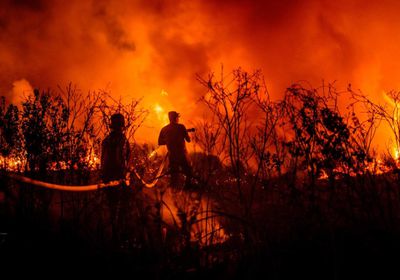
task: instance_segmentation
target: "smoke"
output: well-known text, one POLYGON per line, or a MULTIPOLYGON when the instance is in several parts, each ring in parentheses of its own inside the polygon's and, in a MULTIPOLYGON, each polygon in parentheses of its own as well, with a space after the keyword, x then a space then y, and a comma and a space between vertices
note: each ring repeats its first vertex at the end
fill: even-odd
POLYGON ((328 82, 336 81, 338 88, 345 88, 348 83, 379 99, 383 91, 399 88, 397 75, 400 71, 398 47, 400 40, 398 33, 400 26, 397 13, 400 3, 396 1, 330 1, 326 0, 294 1, 256 0, 184 1, 161 0, 149 1, 142 0, 100 1, 2 0, 0 13, 0 94, 6 94, 13 101, 19 93, 15 82, 25 78, 33 87, 46 89, 73 82, 83 90, 107 89, 118 97, 144 97, 143 105, 149 108, 158 102, 166 111, 173 109, 181 112, 184 120, 203 113, 196 102, 204 91, 195 78, 197 74, 203 76, 212 71, 218 72, 222 63, 225 69, 231 69, 241 66, 245 69, 262 69, 273 98, 280 98, 286 87, 299 80, 306 80, 317 87, 324 80, 328 82), (160 96, 162 91, 168 92, 168 96, 160 96))
POLYGON ((25 97, 33 93, 33 89, 29 82, 25 79, 21 79, 21 80, 14 81, 12 85, 13 85, 12 91, 8 94, 10 98, 9 102, 16 105, 20 105, 25 99, 25 97))

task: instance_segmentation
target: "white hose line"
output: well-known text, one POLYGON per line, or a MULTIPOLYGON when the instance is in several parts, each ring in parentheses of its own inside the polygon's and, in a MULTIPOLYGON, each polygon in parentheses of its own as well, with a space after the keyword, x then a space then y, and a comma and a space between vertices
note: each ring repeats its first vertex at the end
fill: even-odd
POLYGON ((106 183, 102 183, 89 185, 85 185, 81 186, 77 185, 63 185, 45 182, 38 180, 29 178, 21 175, 10 173, 8 173, 7 176, 18 181, 26 183, 45 188, 50 189, 64 191, 79 192, 92 191, 104 188, 111 187, 115 187, 119 185, 121 185, 122 181, 111 181, 106 183))
MULTIPOLYGON (((109 187, 115 187, 121 185, 124 181, 128 186, 130 181, 122 180, 118 180, 112 181, 105 183, 101 183, 89 185, 63 185, 45 182, 27 177, 18 174, 12 173, 7 173, 7 176, 15 180, 25 183, 49 189, 64 191, 77 192, 93 191, 96 190, 109 187)), ((160 177, 165 165, 167 156, 166 158, 165 156, 155 178, 153 179, 151 183, 147 183, 137 172, 134 168, 133 171, 135 174, 146 188, 153 188, 157 183, 160 177)))
POLYGON ((166 162, 167 157, 165 156, 159 169, 155 178, 149 183, 143 180, 143 179, 138 173, 135 169, 132 169, 135 175, 139 178, 143 185, 147 188, 153 188, 157 183, 160 178, 161 174, 164 169, 166 162))

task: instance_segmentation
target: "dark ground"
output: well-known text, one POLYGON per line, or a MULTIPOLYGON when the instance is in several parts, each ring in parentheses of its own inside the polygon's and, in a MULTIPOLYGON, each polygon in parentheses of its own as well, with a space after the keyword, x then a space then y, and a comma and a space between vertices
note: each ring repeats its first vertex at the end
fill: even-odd
POLYGON ((286 244, 275 244, 273 249, 233 263, 224 263, 211 269, 202 271, 173 271, 168 268, 160 268, 158 257, 151 254, 134 255, 113 249, 91 247, 88 243, 65 233, 53 234, 37 228, 33 225, 5 227, 2 220, 0 254, 0 261, 2 274, 12 275, 13 278, 28 276, 47 277, 65 277, 88 276, 93 277, 108 276, 116 279, 137 277, 149 279, 200 279, 204 278, 219 279, 366 279, 399 279, 399 255, 400 243, 399 238, 384 232, 374 232, 364 233, 353 231, 336 232, 335 244, 330 244, 330 238, 322 234, 318 236, 301 236, 296 240, 286 244))
POLYGON ((278 238, 273 232, 270 239, 254 247, 250 254, 245 253, 238 257, 226 257, 220 262, 210 267, 204 268, 198 266, 192 269, 184 255, 174 256, 167 261, 151 248, 127 249, 121 244, 100 244, 93 242, 76 231, 68 221, 61 221, 57 230, 40 220, 27 219, 16 212, 11 212, 6 207, 6 196, 2 192, 0 207, 0 266, 3 275, 10 275, 14 278, 27 276, 34 277, 101 277, 147 279, 304 279, 400 279, 400 236, 397 230, 380 224, 359 221, 355 223, 332 227, 331 223, 315 222, 315 215, 306 211, 302 213, 296 213, 296 225, 291 227, 291 231, 278 238))

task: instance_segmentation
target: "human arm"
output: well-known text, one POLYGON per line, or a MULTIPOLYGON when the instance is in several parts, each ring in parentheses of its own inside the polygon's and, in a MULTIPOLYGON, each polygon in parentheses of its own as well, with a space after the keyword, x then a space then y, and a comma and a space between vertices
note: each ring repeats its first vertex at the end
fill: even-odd
POLYGON ((165 131, 163 128, 160 132, 158 139, 158 145, 166 145, 166 138, 165 131))
POLYGON ((188 131, 185 126, 182 125, 184 133, 184 138, 186 141, 187 142, 191 142, 191 139, 189 135, 188 131))

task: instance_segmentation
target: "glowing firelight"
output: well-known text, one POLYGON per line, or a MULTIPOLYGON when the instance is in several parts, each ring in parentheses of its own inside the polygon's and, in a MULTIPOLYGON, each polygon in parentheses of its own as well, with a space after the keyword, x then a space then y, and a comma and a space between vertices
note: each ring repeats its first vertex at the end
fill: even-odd
POLYGON ((164 146, 159 146, 148 154, 148 159, 152 159, 154 157, 158 154, 162 155, 165 154, 166 154, 167 150, 166 152, 166 147, 164 146))
POLYGON ((163 107, 160 104, 156 103, 153 107, 153 109, 156 115, 158 120, 160 121, 162 125, 164 125, 168 124, 168 118, 163 107))
POLYGON ((155 150, 151 152, 148 157, 150 159, 154 156, 156 155, 157 151, 155 150))
POLYGON ((182 221, 178 214, 183 210, 178 208, 180 206, 189 204, 193 207, 198 207, 198 211, 196 217, 196 222, 192 225, 190 237, 191 241, 198 241, 201 246, 207 246, 224 243, 230 238, 221 223, 220 218, 210 213, 214 205, 204 197, 201 199, 192 199, 189 194, 185 192, 180 192, 178 196, 176 194, 170 187, 163 194, 163 200, 168 207, 161 207, 161 214, 162 218, 167 224, 174 225, 178 225, 178 227, 182 227, 182 221))
POLYGON ((27 160, 13 157, 6 157, 0 156, 0 168, 4 170, 16 172, 24 171, 25 167, 26 161, 27 160))
POLYGON ((159 104, 155 104, 157 105, 154 105, 154 111, 158 114, 160 114, 164 112, 164 110, 159 104))
POLYGON ((95 153, 92 149, 88 155, 87 155, 85 159, 87 164, 88 164, 88 167, 92 170, 98 169, 100 165, 100 159, 95 153))
POLYGON ((395 160, 399 160, 400 153, 398 148, 394 147, 396 148, 393 148, 393 156, 395 160))
POLYGON ((160 147, 154 150, 148 155, 148 159, 150 159, 154 157, 157 153, 160 148, 160 147))
MULTIPOLYGON (((384 93, 384 98, 393 108, 392 115, 394 123, 395 124, 398 126, 400 118, 400 106, 399 101, 394 99, 386 93, 384 93)), ((394 146, 392 151, 392 155, 395 160, 398 161, 400 157, 400 150, 399 141, 400 139, 396 139, 396 137, 395 136, 394 146)), ((400 132, 400 131, 396 131, 399 132, 400 132)))

